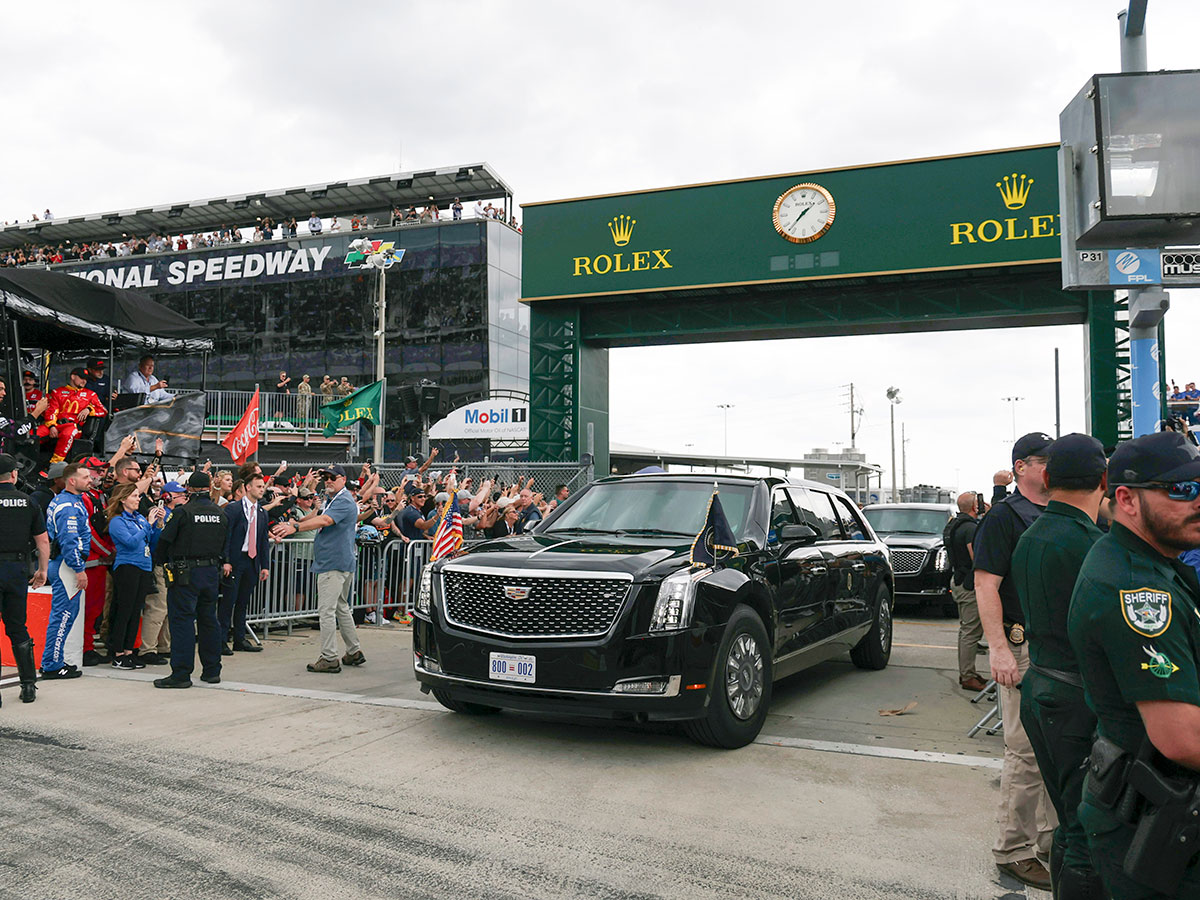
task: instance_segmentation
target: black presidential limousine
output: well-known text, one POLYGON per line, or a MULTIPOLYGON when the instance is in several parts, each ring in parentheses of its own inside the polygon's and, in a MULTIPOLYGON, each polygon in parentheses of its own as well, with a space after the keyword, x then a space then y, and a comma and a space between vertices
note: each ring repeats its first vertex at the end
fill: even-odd
POLYGON ((428 565, 421 574, 413 631, 414 669, 422 688, 451 710, 475 714, 507 709, 683 722, 690 735, 701 743, 732 748, 753 742, 767 714, 773 681, 845 652, 861 668, 882 669, 888 664, 892 640, 893 579, 887 549, 843 492, 822 485, 769 478, 717 475, 720 501, 740 551, 724 568, 692 569, 689 548, 706 518, 715 476, 659 474, 605 478, 589 485, 547 516, 534 533, 481 542, 462 555, 428 565))

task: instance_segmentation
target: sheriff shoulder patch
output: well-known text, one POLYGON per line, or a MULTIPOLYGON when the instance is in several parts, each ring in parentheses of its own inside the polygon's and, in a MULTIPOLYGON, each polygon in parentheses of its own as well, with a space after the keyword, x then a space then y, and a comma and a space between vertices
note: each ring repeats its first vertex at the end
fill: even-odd
POLYGON ((1145 587, 1132 590, 1119 590, 1123 616, 1130 628, 1142 635, 1149 637, 1156 637, 1164 633, 1170 625, 1172 613, 1171 594, 1166 591, 1145 587))

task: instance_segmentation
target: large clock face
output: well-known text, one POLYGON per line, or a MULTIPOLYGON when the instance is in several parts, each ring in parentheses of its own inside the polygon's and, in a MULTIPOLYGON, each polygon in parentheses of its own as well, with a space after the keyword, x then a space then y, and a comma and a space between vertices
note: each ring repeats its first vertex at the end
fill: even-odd
POLYGON ((774 227, 781 236, 794 243, 808 243, 816 240, 828 231, 834 220, 836 209, 832 195, 825 188, 813 183, 802 183, 791 188, 782 194, 775 203, 773 214, 774 227))

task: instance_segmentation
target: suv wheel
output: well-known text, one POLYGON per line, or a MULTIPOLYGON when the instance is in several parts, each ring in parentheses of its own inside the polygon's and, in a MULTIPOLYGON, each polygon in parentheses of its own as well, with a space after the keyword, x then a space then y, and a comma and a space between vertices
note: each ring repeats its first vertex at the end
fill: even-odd
POLYGON ((739 605, 734 611, 727 625, 718 651, 714 682, 710 687, 709 701, 705 718, 685 723, 685 729, 692 739, 705 745, 732 749, 744 746, 752 742, 760 732, 768 711, 772 686, 772 664, 771 647, 765 627, 756 612, 744 605, 739 605))
POLYGON ((433 689, 432 694, 438 702, 450 711, 471 715, 486 715, 498 713, 500 708, 475 703, 458 700, 441 690, 433 689))
POLYGON ((886 585, 880 585, 877 591, 871 628, 868 632, 850 652, 851 659, 858 668, 880 670, 887 666, 892 648, 892 634, 893 628, 891 596, 886 585))

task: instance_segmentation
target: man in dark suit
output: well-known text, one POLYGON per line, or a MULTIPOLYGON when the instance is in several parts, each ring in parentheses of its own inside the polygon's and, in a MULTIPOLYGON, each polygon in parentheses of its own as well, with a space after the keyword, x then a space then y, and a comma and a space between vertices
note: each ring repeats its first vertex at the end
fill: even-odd
POLYGON ((261 504, 266 485, 262 474, 249 474, 244 483, 244 495, 241 500, 229 503, 223 510, 229 521, 222 573, 229 580, 224 587, 219 608, 219 628, 223 639, 233 628, 232 649, 226 644, 222 649, 223 655, 231 655, 234 651, 259 652, 263 647, 246 641, 248 632, 246 624, 248 603, 256 584, 268 579, 268 539, 267 516, 261 504))

